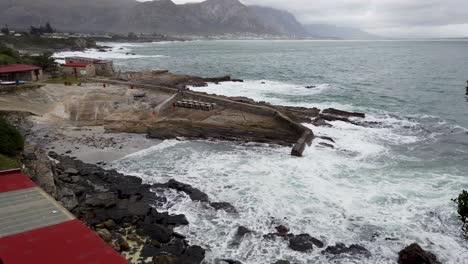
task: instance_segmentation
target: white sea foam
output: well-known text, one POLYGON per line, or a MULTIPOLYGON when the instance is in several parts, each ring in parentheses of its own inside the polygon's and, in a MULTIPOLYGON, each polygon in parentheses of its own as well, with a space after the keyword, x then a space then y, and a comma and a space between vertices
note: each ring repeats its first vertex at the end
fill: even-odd
POLYGON ((99 59, 110 59, 119 60, 130 59, 153 58, 163 58, 168 56, 162 55, 146 55, 136 54, 132 52, 132 47, 140 47, 146 45, 151 45, 151 43, 136 44, 134 43, 97 43, 101 45, 110 47, 109 49, 105 49, 107 52, 101 52, 96 49, 89 49, 82 51, 68 51, 58 52, 53 55, 58 63, 65 63, 63 58, 68 57, 78 56, 99 59))
MULTIPOLYGON (((162 144, 127 157, 113 164, 121 172, 140 176, 147 182, 164 182, 172 178, 192 185, 207 193, 212 201, 228 201, 238 209, 240 215, 231 215, 221 211, 216 211, 205 204, 191 201, 187 196, 171 190, 163 191, 168 198, 168 203, 158 209, 177 214, 185 214, 190 222, 189 226, 178 228, 192 243, 208 248, 207 263, 212 263, 219 258, 232 258, 247 263, 272 263, 279 259, 287 259, 294 263, 395 263, 398 251, 411 243, 417 242, 434 253, 445 263, 468 263, 468 247, 461 236, 451 200, 465 180, 461 175, 438 174, 405 170, 399 164, 410 161, 421 162, 419 157, 392 152, 392 145, 403 146, 427 139, 430 135, 421 133, 419 124, 415 121, 377 111, 367 116, 366 120, 382 125, 366 127, 339 121, 331 122, 334 127, 317 127, 307 124, 317 136, 325 135, 333 138, 335 149, 320 146, 319 142, 332 143, 323 139, 316 139, 312 147, 307 148, 303 158, 290 157, 290 148, 280 147, 273 148, 256 144, 241 144, 218 141, 166 141, 162 144), (273 241, 263 239, 262 235, 274 231, 274 225, 287 224, 295 234, 308 233, 323 240, 329 246, 338 242, 363 245, 371 251, 372 257, 368 259, 347 257, 331 260, 323 255, 316 249, 310 253, 298 253, 289 249, 286 242, 280 239, 273 241), (237 245, 233 243, 236 230, 240 224, 254 230, 237 245)), ((225 83, 194 88, 195 90, 232 96, 245 96, 278 104, 326 107, 355 110, 355 106, 336 103, 293 101, 288 96, 318 95, 322 92, 334 90, 330 85, 318 85, 316 89, 307 89, 303 86, 269 81, 248 81, 244 83, 225 83)))

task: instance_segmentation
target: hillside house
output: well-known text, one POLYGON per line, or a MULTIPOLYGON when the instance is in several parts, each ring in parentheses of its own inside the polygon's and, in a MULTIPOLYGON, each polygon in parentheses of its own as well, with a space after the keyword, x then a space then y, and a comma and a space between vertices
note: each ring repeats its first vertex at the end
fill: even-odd
POLYGON ((3 81, 39 81, 43 79, 43 72, 41 67, 34 66, 30 65, 20 64, 13 64, 11 65, 0 66, 0 80, 3 81))
POLYGON ((101 76, 110 76, 114 75, 113 62, 109 60, 103 60, 90 58, 82 57, 68 57, 66 58, 65 59, 65 63, 66 62, 64 66, 68 64, 78 63, 85 64, 89 64, 93 65, 94 69, 94 75, 101 76))
POLYGON ((96 70, 93 64, 85 63, 73 62, 69 62, 71 63, 65 63, 63 66, 63 70, 64 74, 73 76, 78 77, 91 77, 96 76, 96 70))

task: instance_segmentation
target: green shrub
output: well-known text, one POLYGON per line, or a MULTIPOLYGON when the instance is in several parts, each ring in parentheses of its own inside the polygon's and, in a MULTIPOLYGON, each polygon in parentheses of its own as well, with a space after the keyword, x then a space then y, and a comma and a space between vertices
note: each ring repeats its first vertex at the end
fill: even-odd
POLYGON ((20 163, 16 160, 0 154, 0 171, 3 170, 16 169, 21 167, 20 163))
POLYGON ((468 235, 468 192, 465 190, 463 190, 456 199, 452 200, 458 205, 458 209, 457 211, 459 215, 459 217, 463 224, 462 228, 466 235, 468 235))
POLYGON ((13 156, 24 149, 24 140, 22 136, 18 130, 14 127, 9 124, 4 118, 0 117, 0 153, 9 156, 13 156))

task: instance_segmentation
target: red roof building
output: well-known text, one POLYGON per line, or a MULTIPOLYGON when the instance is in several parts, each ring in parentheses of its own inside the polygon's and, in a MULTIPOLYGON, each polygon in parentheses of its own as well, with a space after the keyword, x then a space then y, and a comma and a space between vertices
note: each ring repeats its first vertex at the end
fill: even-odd
POLYGON ((90 64, 84 63, 66 63, 62 66, 67 67, 75 67, 84 68, 88 66, 90 64))
POLYGON ((41 263, 54 264, 124 264, 128 262, 108 244, 103 241, 98 235, 77 219, 19 170, 12 170, 8 171, 0 171, 0 219, 2 219, 0 229, 0 263, 11 264, 41 263))
POLYGON ((0 66, 0 80, 3 81, 38 81, 43 79, 42 67, 39 67, 30 65, 20 64, 13 64, 9 65, 0 66))

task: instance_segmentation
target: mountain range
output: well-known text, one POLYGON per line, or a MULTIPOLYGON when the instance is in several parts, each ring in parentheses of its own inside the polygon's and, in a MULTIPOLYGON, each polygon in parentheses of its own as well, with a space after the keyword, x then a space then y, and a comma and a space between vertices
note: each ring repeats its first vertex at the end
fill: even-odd
POLYGON ((290 12, 267 7, 243 5, 239 0, 208 0, 198 3, 176 4, 170 0, 159 0, 140 2, 134 0, 3 0, 0 3, 0 22, 14 28, 26 28, 32 25, 36 26, 48 22, 60 30, 67 31, 126 33, 130 32, 147 33, 161 33, 171 35, 213 36, 229 34, 236 35, 278 36, 300 38, 313 37, 352 38, 374 38, 374 36, 357 29, 343 28, 327 25, 302 25, 290 12))

